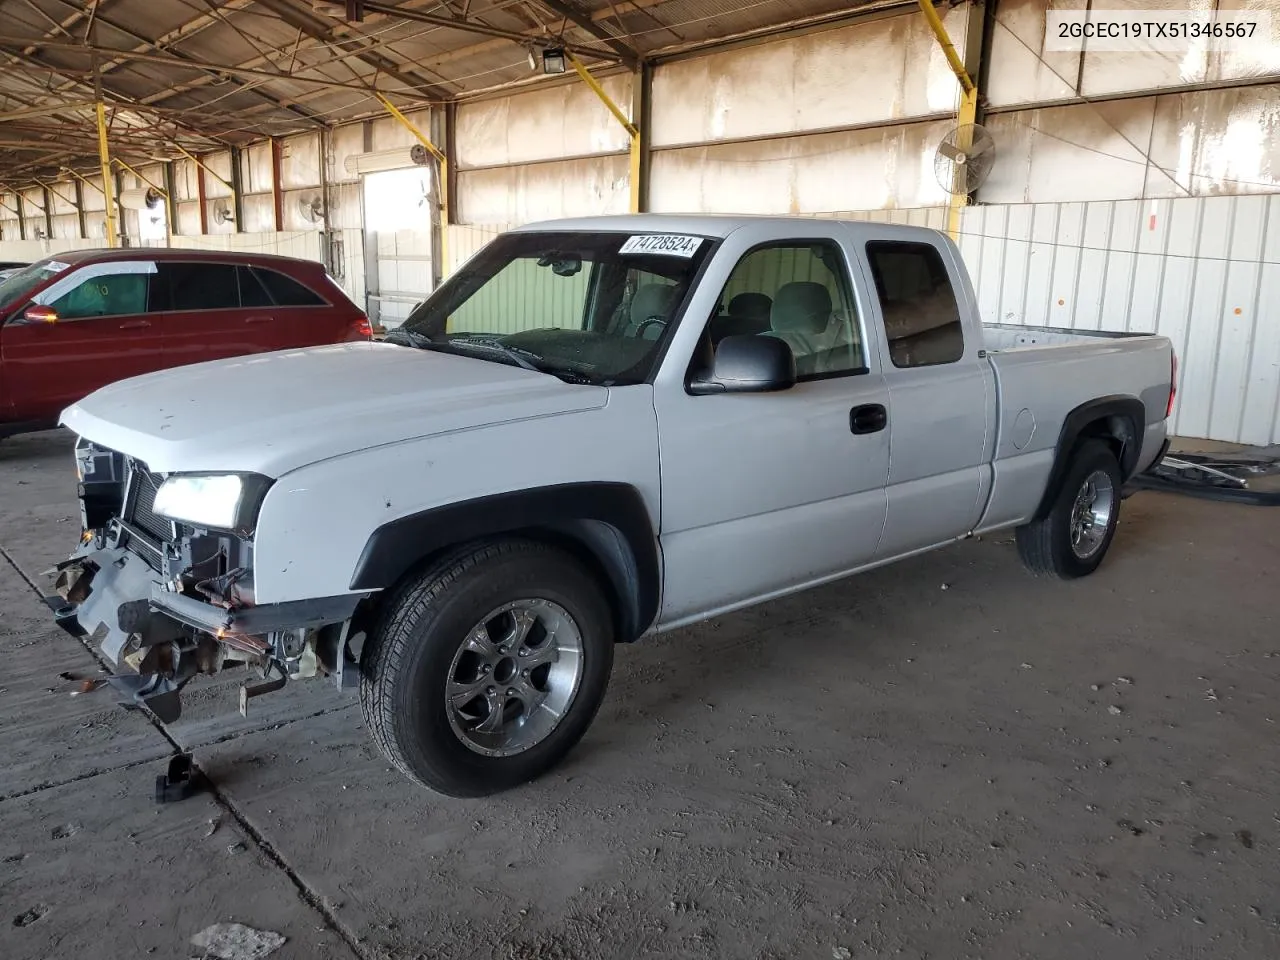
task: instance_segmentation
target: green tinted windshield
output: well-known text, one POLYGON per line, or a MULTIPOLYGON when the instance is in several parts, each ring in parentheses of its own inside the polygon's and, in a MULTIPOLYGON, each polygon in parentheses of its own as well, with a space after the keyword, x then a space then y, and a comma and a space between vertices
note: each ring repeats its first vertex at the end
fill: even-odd
POLYGON ((31 291, 46 280, 69 268, 68 264, 51 259, 40 261, 22 269, 0 283, 0 314, 6 314, 15 308, 23 305, 31 291))
POLYGON ((582 381, 609 384, 638 383, 646 379, 701 267, 716 242, 706 237, 590 232, 507 233, 484 248, 410 315, 401 334, 388 337, 407 346, 439 348, 502 362, 513 362, 582 381))

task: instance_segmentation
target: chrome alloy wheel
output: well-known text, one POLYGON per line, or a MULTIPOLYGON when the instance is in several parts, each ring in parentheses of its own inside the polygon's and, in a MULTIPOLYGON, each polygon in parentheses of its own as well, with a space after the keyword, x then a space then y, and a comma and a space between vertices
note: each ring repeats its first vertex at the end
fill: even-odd
POLYGON ((1071 548, 1076 557, 1082 560, 1088 559, 1100 548, 1106 537, 1116 505, 1116 491, 1110 476, 1102 470, 1096 470, 1087 476, 1078 492, 1071 511, 1070 526, 1071 548))
POLYGON ((545 599, 520 599, 496 608, 471 629, 452 660, 446 681, 446 709, 450 726, 465 746, 486 757, 503 757, 521 753, 544 741, 557 727, 571 707, 583 676, 583 640, 578 624, 565 608, 545 599))

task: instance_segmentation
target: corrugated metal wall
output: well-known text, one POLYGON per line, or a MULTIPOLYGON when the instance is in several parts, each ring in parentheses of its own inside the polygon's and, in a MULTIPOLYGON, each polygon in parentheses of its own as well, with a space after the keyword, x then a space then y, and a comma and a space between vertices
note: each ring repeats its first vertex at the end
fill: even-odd
POLYGON ((1173 426, 1178 435, 1251 444, 1280 444, 1280 197, 1269 195, 1138 201, 981 206, 965 210, 960 247, 974 279, 984 320, 991 322, 1160 333, 1172 339, 1180 361, 1180 385, 1173 426))

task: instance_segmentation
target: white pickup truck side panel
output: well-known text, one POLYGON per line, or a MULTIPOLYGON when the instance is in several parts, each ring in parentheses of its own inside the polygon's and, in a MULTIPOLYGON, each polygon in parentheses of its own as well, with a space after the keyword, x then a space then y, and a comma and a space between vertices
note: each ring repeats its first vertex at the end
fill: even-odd
MULTIPOLYGON (((608 402, 597 409, 495 424, 481 429, 465 429, 359 451, 303 467, 282 476, 265 497, 255 538, 255 587, 257 603, 266 603, 347 594, 358 559, 374 529, 393 520, 444 505, 509 491, 573 482, 614 481, 632 484, 642 495, 657 530, 660 502, 657 431, 651 386, 635 385, 608 389, 608 402)), ((601 388, 566 385, 553 378, 531 375, 570 390, 597 391, 601 388)), ((500 370, 518 369, 497 364, 487 364, 500 370)))

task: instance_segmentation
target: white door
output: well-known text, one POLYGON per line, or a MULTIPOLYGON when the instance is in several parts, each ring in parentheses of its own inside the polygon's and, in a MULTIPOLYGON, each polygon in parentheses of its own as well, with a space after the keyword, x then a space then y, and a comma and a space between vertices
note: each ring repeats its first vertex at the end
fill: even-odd
POLYGON ((692 396, 672 389, 655 392, 661 450, 662 513, 661 540, 664 562, 664 595, 660 622, 672 624, 719 612, 750 600, 830 578, 871 560, 879 541, 886 513, 885 483, 888 471, 888 433, 883 427, 888 394, 877 355, 867 356, 864 324, 855 309, 847 257, 839 244, 829 238, 798 237, 795 241, 771 242, 746 251, 731 273, 704 333, 704 355, 725 335, 778 336, 793 345, 800 383, 777 393, 692 396))
POLYGON ((398 326, 406 319, 415 305, 425 299, 434 289, 433 223, 430 196, 432 179, 430 167, 418 167, 367 174, 363 181, 366 236, 367 282, 371 316, 388 329, 398 326))
POLYGON ((883 366, 892 413, 889 424, 890 457, 887 520, 877 559, 899 556, 964 536, 977 523, 990 480, 987 464, 994 439, 994 386, 988 365, 979 355, 981 344, 966 342, 956 292, 958 287, 939 248, 926 242, 868 241, 864 253, 878 301, 883 366))

